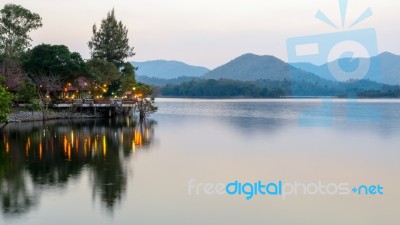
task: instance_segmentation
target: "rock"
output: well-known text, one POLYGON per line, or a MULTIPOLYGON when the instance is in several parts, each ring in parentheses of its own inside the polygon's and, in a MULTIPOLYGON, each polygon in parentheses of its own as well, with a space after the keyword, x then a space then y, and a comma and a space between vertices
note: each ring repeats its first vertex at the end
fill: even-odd
MULTIPOLYGON (((32 111, 19 111, 9 115, 7 120, 9 123, 34 121, 42 121, 43 119, 43 113, 40 111, 30 112, 32 111)), ((67 111, 46 111, 45 114, 45 120, 60 119, 64 119, 85 118, 97 118, 101 117, 101 115, 97 115, 82 113, 75 113, 67 111)))

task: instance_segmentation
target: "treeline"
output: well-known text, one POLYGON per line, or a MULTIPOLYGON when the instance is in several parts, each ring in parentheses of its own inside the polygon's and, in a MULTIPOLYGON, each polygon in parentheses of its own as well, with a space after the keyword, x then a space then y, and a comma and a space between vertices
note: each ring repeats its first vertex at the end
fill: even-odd
POLYGON ((191 97, 250 97, 254 98, 271 97, 278 97, 284 94, 284 90, 280 88, 272 88, 258 87, 253 83, 249 82, 235 81, 237 80, 220 79, 218 80, 210 79, 208 80, 193 80, 189 82, 184 82, 180 84, 176 85, 172 84, 168 84, 160 88, 160 93, 162 96, 191 97))
POLYGON ((322 82, 312 82, 301 80, 294 81, 286 80, 281 81, 261 80, 249 82, 225 79, 220 79, 216 80, 212 79, 194 79, 194 80, 177 84, 168 84, 159 88, 159 95, 165 97, 202 97, 225 98, 234 98, 238 97, 249 98, 274 98, 295 96, 300 97, 308 97, 325 96, 342 97, 391 98, 400 97, 400 86, 386 85, 379 84, 375 82, 367 80, 355 80, 347 82, 326 81, 322 82))

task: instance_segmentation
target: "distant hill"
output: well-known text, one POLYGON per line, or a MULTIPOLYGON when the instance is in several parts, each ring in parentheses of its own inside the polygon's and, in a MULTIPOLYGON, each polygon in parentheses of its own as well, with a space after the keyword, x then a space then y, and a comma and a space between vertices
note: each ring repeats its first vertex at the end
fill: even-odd
POLYGON ((159 78, 164 79, 169 79, 176 78, 184 76, 189 77, 198 77, 203 75, 209 71, 206 67, 194 66, 186 64, 182 62, 177 61, 155 60, 154 61, 136 62, 131 62, 133 66, 139 68, 136 72, 137 76, 143 76, 159 78))
POLYGON ((202 78, 209 79, 218 79, 222 78, 227 79, 244 81, 269 80, 282 81, 286 79, 290 80, 294 77, 297 79, 303 79, 309 81, 318 81, 322 79, 311 73, 298 69, 275 57, 266 55, 262 56, 257 55, 248 53, 236 58, 229 62, 205 74, 202 78))
MULTIPOLYGON (((379 74, 375 73, 367 79, 385 84, 394 85, 400 85, 400 56, 387 52, 386 52, 376 56, 370 58, 371 64, 375 64, 380 66, 378 68, 380 72, 379 74)), ((308 63, 298 63, 292 64, 292 66, 317 75, 325 79, 332 80, 337 79, 331 75, 328 68, 329 64, 337 63, 338 61, 333 62, 329 63, 319 66, 308 63)), ((364 58, 358 58, 354 59, 339 59, 340 64, 344 71, 353 71, 358 64, 356 63, 346 63, 349 62, 355 62, 368 60, 364 58)))

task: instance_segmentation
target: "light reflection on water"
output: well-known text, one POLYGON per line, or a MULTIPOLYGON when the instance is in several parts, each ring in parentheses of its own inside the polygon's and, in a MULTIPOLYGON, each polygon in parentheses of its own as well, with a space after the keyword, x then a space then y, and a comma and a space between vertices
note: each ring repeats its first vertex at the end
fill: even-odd
MULTIPOLYGON (((381 121, 365 122, 352 122, 347 119, 347 103, 342 100, 333 100, 333 127, 309 128, 299 126, 298 116, 303 110, 320 105, 321 100, 191 100, 159 99, 159 111, 148 123, 141 126, 132 120, 122 118, 115 120, 91 120, 74 123, 70 121, 54 121, 11 125, 2 130, 0 148, 0 178, 2 205, 0 221, 17 224, 189 224, 284 224, 317 225, 352 224, 356 225, 375 224, 399 224, 398 211, 400 207, 400 183, 397 178, 400 171, 400 155, 398 149, 400 145, 400 104, 396 101, 376 101, 364 100, 363 104, 372 104, 382 111, 381 121), (247 202, 243 197, 217 196, 188 196, 188 181, 192 178, 205 182, 217 182, 271 180, 370 183, 382 183, 385 187, 385 195, 381 197, 360 197, 294 196, 286 200, 270 197, 259 197, 247 202)), ((368 113, 358 109, 359 116, 368 117, 368 113)))

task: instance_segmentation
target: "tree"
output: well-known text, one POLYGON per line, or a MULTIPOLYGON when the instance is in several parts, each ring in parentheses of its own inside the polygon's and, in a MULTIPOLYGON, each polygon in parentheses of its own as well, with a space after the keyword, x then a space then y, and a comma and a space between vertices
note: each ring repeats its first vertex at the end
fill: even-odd
POLYGON ((52 75, 58 76, 62 79, 67 81, 71 81, 79 76, 88 74, 87 68, 85 63, 80 54, 75 52, 70 52, 67 46, 61 45, 55 45, 41 44, 28 51, 22 58, 22 66, 24 70, 32 80, 36 76, 54 76, 52 75))
POLYGON ((106 18, 102 20, 101 24, 98 30, 96 24, 93 25, 93 35, 91 39, 88 43, 88 45, 91 51, 92 58, 97 58, 104 59, 114 64, 118 68, 122 67, 125 59, 134 55, 133 48, 129 46, 128 32, 127 27, 123 25, 121 21, 117 22, 114 9, 108 13, 106 18))
POLYGON ((7 115, 9 112, 10 107, 11 107, 13 96, 2 87, 0 87, 0 123, 5 122, 7 119, 7 115))
POLYGON ((116 66, 110 62, 109 62, 104 59, 95 58, 91 59, 86 62, 89 72, 91 75, 97 82, 108 85, 113 81, 120 79, 121 75, 116 66))
POLYGON ((134 81, 135 79, 135 69, 130 62, 125 62, 127 63, 124 63, 122 71, 122 74, 125 76, 129 76, 133 77, 134 81))
POLYGON ((3 9, 0 10, 0 50, 1 58, 3 62, 3 67, 7 75, 7 64, 18 59, 19 55, 27 49, 30 45, 31 37, 28 35, 30 31, 34 30, 42 26, 41 18, 38 14, 30 12, 29 10, 24 8, 21 6, 13 4, 6 4, 3 9))
POLYGON ((144 84, 140 83, 139 82, 135 88, 135 94, 137 98, 137 106, 139 113, 139 117, 141 121, 145 119, 150 114, 156 112, 158 108, 154 105, 155 101, 153 94, 153 90, 151 86, 144 84))
POLYGON ((24 81, 21 86, 19 91, 15 94, 17 95, 15 96, 17 101, 21 101, 25 103, 32 103, 35 98, 37 98, 37 94, 35 85, 32 83, 28 81, 24 81))
POLYGON ((122 70, 123 77, 122 75, 121 82, 122 90, 125 91, 131 91, 134 86, 135 88, 136 83, 135 76, 135 69, 130 62, 126 62, 122 70))

